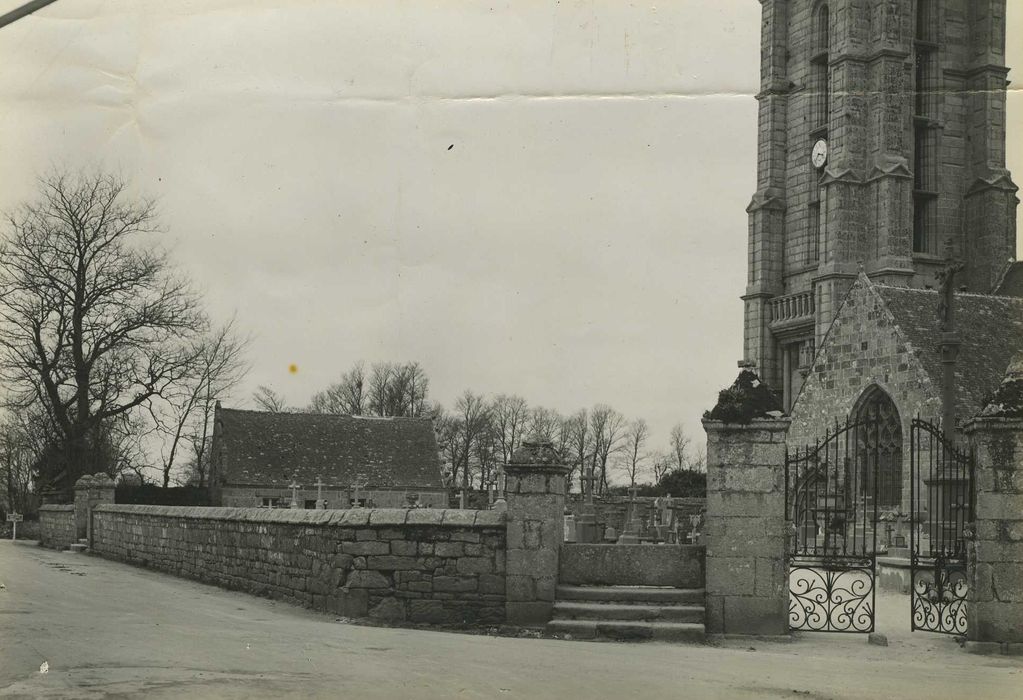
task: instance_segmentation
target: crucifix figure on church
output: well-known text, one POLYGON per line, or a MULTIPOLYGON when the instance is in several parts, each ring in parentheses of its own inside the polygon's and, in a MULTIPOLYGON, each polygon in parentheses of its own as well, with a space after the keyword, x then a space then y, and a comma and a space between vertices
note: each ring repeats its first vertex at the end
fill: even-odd
POLYGON ((938 318, 941 330, 945 332, 954 332, 954 311, 953 304, 955 288, 955 275, 966 267, 962 262, 956 261, 953 257, 952 245, 950 238, 946 243, 946 263, 945 268, 938 272, 936 276, 939 283, 938 318))
POLYGON ((939 283, 938 298, 938 323, 942 332, 939 344, 939 349, 942 365, 942 427, 947 436, 951 438, 956 425, 955 404, 955 365, 959 352, 961 341, 955 325, 954 305, 955 283, 955 275, 964 269, 964 265, 953 258, 952 242, 950 238, 945 244, 946 254, 946 266, 936 276, 939 283))
POLYGON ((322 481, 322 479, 318 476, 317 480, 314 485, 317 487, 317 492, 316 509, 325 509, 325 503, 322 497, 322 487, 326 485, 322 481))
POLYGON ((288 506, 292 509, 297 509, 298 507, 297 496, 296 492, 301 486, 297 481, 297 475, 293 475, 292 482, 288 486, 292 491, 290 506, 288 506))

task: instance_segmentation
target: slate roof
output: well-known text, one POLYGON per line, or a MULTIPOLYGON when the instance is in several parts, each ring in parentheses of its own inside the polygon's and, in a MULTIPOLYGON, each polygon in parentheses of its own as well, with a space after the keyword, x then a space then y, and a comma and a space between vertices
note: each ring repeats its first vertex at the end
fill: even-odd
MULTIPOLYGON (((998 387, 1015 354, 1023 348, 1023 298, 961 293, 954 296, 956 326, 963 341, 956 365, 957 390, 957 415, 961 421, 974 416, 998 387)), ((938 291, 874 285, 875 292, 880 296, 909 342, 919 352, 918 357, 924 369, 936 386, 941 387, 942 367, 938 350, 941 334, 938 319, 938 291)))
POLYGON ((294 478, 307 489, 320 477, 328 487, 347 488, 357 482, 371 487, 443 489, 438 448, 431 420, 418 418, 381 418, 301 413, 275 413, 217 408, 218 429, 215 436, 214 454, 222 454, 220 473, 224 484, 239 485, 286 486, 294 478))
POLYGON ((993 293, 1002 296, 1023 297, 1023 261, 1014 261, 1008 265, 998 282, 993 293))

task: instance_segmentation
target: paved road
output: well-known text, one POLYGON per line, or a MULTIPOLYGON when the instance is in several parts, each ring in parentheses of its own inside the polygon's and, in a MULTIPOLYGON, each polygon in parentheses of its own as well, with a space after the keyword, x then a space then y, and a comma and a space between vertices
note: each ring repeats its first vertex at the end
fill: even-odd
POLYGON ((54 552, 29 545, 0 541, 0 697, 59 697, 248 698, 252 697, 463 698, 803 698, 1023 698, 1023 661, 965 655, 950 639, 929 635, 894 635, 888 648, 867 645, 863 636, 817 635, 792 643, 729 643, 723 647, 656 644, 618 644, 506 638, 428 631, 365 627, 337 622, 332 617, 87 556, 54 552))

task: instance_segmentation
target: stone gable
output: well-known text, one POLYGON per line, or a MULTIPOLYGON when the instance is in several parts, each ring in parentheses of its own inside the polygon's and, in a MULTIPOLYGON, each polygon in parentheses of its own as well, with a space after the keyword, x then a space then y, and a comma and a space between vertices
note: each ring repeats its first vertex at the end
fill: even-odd
POLYGON ((899 327, 894 316, 874 287, 862 276, 850 291, 815 358, 806 380, 793 408, 788 444, 802 446, 812 442, 848 416, 865 390, 872 385, 877 385, 888 393, 896 404, 903 424, 903 434, 908 440, 910 420, 918 415, 924 418, 937 419, 941 414, 940 386, 933 381, 919 358, 925 349, 916 347, 899 327))

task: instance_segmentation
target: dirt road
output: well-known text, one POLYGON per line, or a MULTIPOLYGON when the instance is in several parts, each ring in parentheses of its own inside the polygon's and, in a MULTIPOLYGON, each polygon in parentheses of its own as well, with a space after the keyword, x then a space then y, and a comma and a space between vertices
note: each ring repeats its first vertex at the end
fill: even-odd
POLYGON ((951 639, 930 635, 893 635, 890 647, 868 646, 864 636, 818 635, 791 643, 728 643, 722 646, 679 646, 663 644, 619 644, 507 638, 417 630, 373 628, 337 622, 332 617, 88 556, 54 552, 24 543, 0 542, 0 697, 98 698, 112 696, 245 698, 256 697, 453 698, 852 698, 1023 698, 1023 660, 971 656, 963 653, 951 639))

